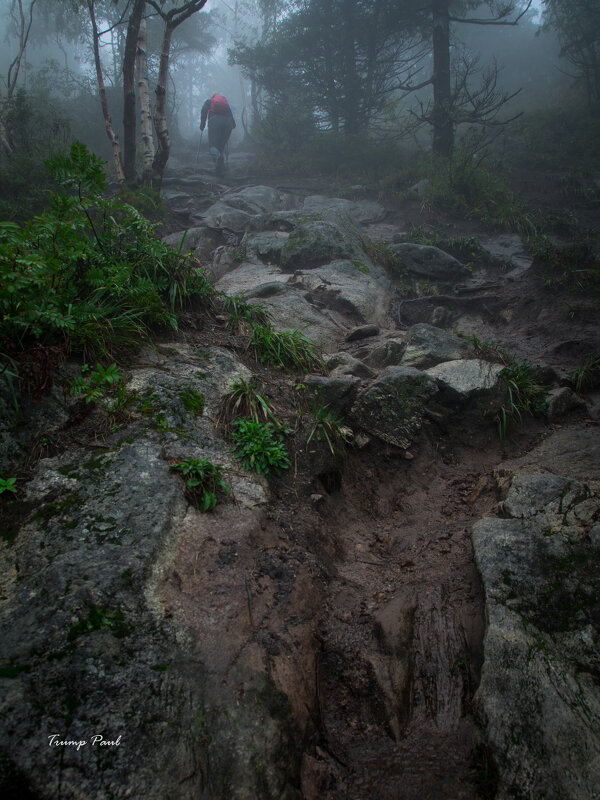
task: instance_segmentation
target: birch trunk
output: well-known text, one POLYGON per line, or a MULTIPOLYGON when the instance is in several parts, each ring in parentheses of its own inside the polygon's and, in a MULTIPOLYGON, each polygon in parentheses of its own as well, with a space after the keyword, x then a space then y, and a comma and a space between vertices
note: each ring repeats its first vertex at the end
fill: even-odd
POLYGON ((147 0, 134 0, 133 8, 128 22, 123 63, 123 89, 124 95, 123 118, 123 161, 125 177, 128 182, 134 182, 136 178, 136 103, 135 80, 135 65, 139 30, 147 0))
POLYGON ((173 28, 167 21, 164 31, 156 93, 154 124, 157 136, 157 148, 152 165, 152 182, 160 189, 163 173, 169 157, 170 149, 170 143, 166 115, 166 97, 171 40, 173 28))
POLYGON ((102 110, 104 118, 107 135, 112 147, 116 178, 119 183, 125 182, 125 174, 123 168, 120 143, 116 134, 114 131, 111 118, 109 111, 104 82, 99 50, 99 37, 94 8, 94 0, 88 0, 88 8, 93 31, 93 46, 97 80, 102 110))
POLYGON ((155 151, 150 102, 149 85, 147 61, 147 26, 146 21, 144 17, 141 21, 138 35, 137 50, 138 96, 140 106, 143 159, 143 172, 142 181, 146 184, 152 177, 152 168, 155 151))

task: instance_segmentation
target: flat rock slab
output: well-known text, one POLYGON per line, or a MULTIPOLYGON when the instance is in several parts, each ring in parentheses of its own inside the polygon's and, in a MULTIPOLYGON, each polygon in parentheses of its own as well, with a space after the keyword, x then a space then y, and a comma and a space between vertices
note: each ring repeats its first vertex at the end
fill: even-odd
POLYGON ((502 365, 488 362, 478 359, 461 359, 441 363, 426 370, 426 374, 462 397, 469 398, 477 394, 491 392, 497 389, 500 384, 499 374, 503 369, 502 365))
POLYGON ((426 369, 440 363, 455 360, 465 359, 474 354, 474 349, 471 343, 440 328, 424 323, 420 323, 411 327, 407 333, 406 342, 406 348, 402 358, 402 364, 421 369, 426 369))
POLYGON ((348 260, 339 260, 318 268, 296 272, 295 282, 307 289, 318 292, 326 304, 329 298, 332 305, 342 312, 358 315, 361 321, 366 323, 381 324, 385 321, 392 299, 389 281, 380 269, 373 267, 365 267, 348 260))
POLYGON ((401 268, 417 276, 441 282, 448 283, 459 281, 470 277, 471 273, 461 262, 447 253, 433 246, 407 243, 393 245, 391 249, 400 258, 401 268))
POLYGON ((276 266, 265 265, 259 262, 244 262, 235 269, 227 273, 216 282, 215 287, 216 289, 232 296, 248 293, 262 284, 279 281, 285 284, 289 279, 289 275, 285 274, 276 266))
POLYGON ((546 471, 566 475, 578 480, 600 480, 600 427, 596 425, 581 425, 561 428, 555 431, 536 447, 521 458, 504 462, 502 466, 505 472, 546 471))
POLYGON ((222 198, 222 202, 229 206, 253 215, 294 208, 295 202, 293 196, 268 186, 257 185, 246 187, 225 193, 222 198))
POLYGON ((334 198, 318 195, 313 195, 305 198, 303 206, 304 210, 318 213, 331 214, 349 218, 354 222, 360 224, 374 223, 380 221, 386 214, 385 208, 376 202, 367 200, 359 201, 352 201, 340 198, 334 198))
POLYGON ((217 229, 225 229, 237 232, 243 232, 248 225, 252 215, 245 211, 234 208, 220 201, 218 201, 203 212, 194 216, 195 218, 200 219, 206 227, 217 229))

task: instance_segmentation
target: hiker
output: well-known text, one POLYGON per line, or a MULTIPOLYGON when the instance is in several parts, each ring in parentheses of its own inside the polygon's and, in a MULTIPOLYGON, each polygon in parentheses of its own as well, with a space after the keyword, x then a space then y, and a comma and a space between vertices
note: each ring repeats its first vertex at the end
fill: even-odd
POLYGON ((208 119, 208 135, 209 151, 215 164, 216 174, 221 175, 224 170, 224 160, 223 153, 229 139, 231 132, 236 126, 229 104, 225 97, 219 94, 215 94, 204 103, 201 112, 200 130, 204 131, 208 119))

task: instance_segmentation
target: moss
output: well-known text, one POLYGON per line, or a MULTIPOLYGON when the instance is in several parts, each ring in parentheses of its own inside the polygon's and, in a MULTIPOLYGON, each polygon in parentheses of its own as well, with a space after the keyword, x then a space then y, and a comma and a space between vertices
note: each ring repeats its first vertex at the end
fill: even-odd
POLYGON ((126 633, 126 628, 123 614, 121 610, 114 611, 92 604, 89 609, 88 618, 83 619, 71 626, 67 634, 67 641, 72 642, 77 638, 82 635, 97 631, 107 630, 112 632, 118 638, 122 638, 126 633))
POLYGON ((203 414, 205 405, 205 400, 203 395, 191 387, 189 387, 183 391, 180 396, 182 400, 184 407, 189 413, 200 416, 203 414))

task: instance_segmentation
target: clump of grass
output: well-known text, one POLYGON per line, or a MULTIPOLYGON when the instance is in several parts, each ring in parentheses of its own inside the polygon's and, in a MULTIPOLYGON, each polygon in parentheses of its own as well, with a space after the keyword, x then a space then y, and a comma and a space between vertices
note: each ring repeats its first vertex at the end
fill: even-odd
POLYGON ((515 421, 521 421, 524 414, 537 418, 543 416, 549 407, 546 397, 546 388, 536 383, 531 374, 532 368, 530 364, 513 361, 499 373, 507 389, 507 398, 498 411, 498 430, 501 441, 505 440, 511 427, 515 421))
POLYGON ((263 325, 267 324, 269 317, 267 310, 262 306, 249 303, 242 295, 231 296, 224 293, 220 293, 219 298, 223 311, 229 316, 229 322, 232 327, 237 327, 244 321, 250 325, 263 325))
POLYGON ((271 422, 278 427, 279 423, 274 414, 271 405, 265 396, 264 391, 257 376, 252 376, 249 381, 242 379, 235 381, 228 392, 221 398, 218 417, 218 424, 228 432, 232 421, 240 417, 246 417, 257 423, 271 422))
POLYGON ((317 408, 313 406, 309 409, 314 419, 314 424, 310 433, 307 439, 307 447, 315 435, 319 441, 325 441, 332 454, 335 454, 339 446, 342 445, 348 441, 348 431, 344 426, 342 420, 336 417, 329 407, 321 403, 317 408))
POLYGON ((291 371, 299 371, 324 370, 325 366, 321 355, 318 346, 298 330, 279 332, 270 324, 253 326, 248 348, 253 350, 256 358, 262 363, 267 363, 274 367, 291 371))
POLYGON ((217 504, 219 495, 230 495, 230 488, 222 477, 221 467, 214 465, 207 457, 201 460, 189 458, 181 462, 176 463, 171 466, 172 470, 181 473, 185 480, 185 486, 186 494, 191 501, 203 512, 211 511, 217 504))
POLYGON ((282 428, 271 423, 262 424, 250 419, 238 419, 233 424, 233 454, 242 464, 245 469, 259 473, 268 477, 272 474, 279 476, 282 471, 289 468, 290 462, 284 440, 284 434, 282 428))
POLYGON ((575 368, 570 374, 570 379, 574 386, 577 392, 588 391, 600 387, 600 356, 593 356, 589 357, 581 366, 575 368))

